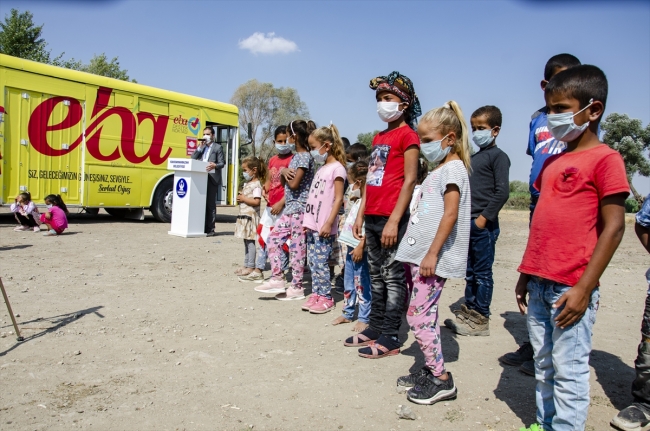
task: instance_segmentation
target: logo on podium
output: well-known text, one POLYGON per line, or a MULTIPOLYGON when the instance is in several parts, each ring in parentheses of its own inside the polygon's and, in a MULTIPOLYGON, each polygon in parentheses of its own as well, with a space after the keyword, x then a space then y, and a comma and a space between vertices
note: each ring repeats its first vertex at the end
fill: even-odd
POLYGON ((176 195, 180 198, 184 198, 187 193, 187 183, 185 179, 181 178, 182 179, 179 179, 176 185, 176 195))

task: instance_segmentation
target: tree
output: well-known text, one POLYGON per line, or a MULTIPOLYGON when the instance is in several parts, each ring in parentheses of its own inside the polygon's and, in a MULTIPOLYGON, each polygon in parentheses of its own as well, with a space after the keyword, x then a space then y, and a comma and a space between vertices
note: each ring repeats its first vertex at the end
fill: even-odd
POLYGON ((370 153, 372 150, 372 142, 374 138, 374 136, 381 132, 379 130, 375 130, 375 131, 367 133, 359 133, 357 137, 357 142, 362 143, 368 150, 370 153))
POLYGON ((239 86, 229 101, 239 107, 239 118, 240 130, 245 131, 242 135, 254 141, 251 147, 252 155, 268 159, 272 153, 274 148, 271 144, 275 128, 281 125, 285 125, 296 119, 306 119, 310 116, 306 104, 302 102, 296 90, 292 88, 276 88, 270 83, 261 83, 254 79, 239 86), (248 122, 252 125, 252 136, 247 136, 248 122))
POLYGON ((523 181, 517 180, 512 180, 509 184, 509 192, 512 193, 530 193, 529 188, 529 184, 523 181))
POLYGON ((109 63, 105 53, 98 55, 94 55, 89 64, 80 66, 77 70, 117 79, 126 81, 137 82, 135 79, 131 80, 126 69, 121 69, 118 57, 114 57, 109 63))
POLYGON ((43 25, 36 26, 33 21, 33 14, 28 11, 21 13, 15 9, 11 9, 10 14, 5 16, 5 22, 0 24, 0 53, 35 61, 46 63, 50 63, 50 53, 46 48, 47 44, 42 37, 42 33, 43 25))
POLYGON ((650 124, 644 129, 640 120, 636 119, 632 119, 626 114, 611 113, 601 124, 601 128, 605 133, 602 140, 609 146, 620 153, 624 161, 628 180, 631 190, 636 200, 640 202, 644 199, 636 190, 632 183, 632 179, 635 173, 645 177, 650 176, 650 163, 644 154, 650 147, 650 124))

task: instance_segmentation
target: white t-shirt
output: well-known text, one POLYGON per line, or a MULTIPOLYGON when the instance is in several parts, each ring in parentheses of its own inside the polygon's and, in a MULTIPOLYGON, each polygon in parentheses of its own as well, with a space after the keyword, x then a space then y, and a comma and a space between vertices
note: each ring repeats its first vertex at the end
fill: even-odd
POLYGON ((449 184, 456 184, 460 191, 460 197, 458 219, 449 236, 441 248, 435 274, 442 278, 465 278, 466 271, 471 222, 471 200, 469 179, 467 171, 462 161, 454 160, 429 173, 423 184, 415 203, 415 208, 410 217, 406 232, 399 246, 395 259, 399 261, 420 265, 422 260, 426 255, 434 239, 444 212, 444 194, 449 184))

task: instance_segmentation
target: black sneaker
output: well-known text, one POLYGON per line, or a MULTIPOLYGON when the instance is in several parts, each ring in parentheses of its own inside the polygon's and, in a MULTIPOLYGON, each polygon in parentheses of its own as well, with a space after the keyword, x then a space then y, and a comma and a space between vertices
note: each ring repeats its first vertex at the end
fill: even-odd
POLYGON ((515 352, 508 353, 499 358, 500 361, 505 364, 515 366, 520 366, 524 363, 528 361, 532 361, 534 353, 532 346, 530 342, 526 342, 515 352))
POLYGON ((647 430, 650 423, 650 411, 642 405, 634 403, 618 413, 618 415, 614 417, 610 423, 612 427, 622 431, 647 430))
POLYGON ((444 381, 437 378, 430 373, 413 387, 407 391, 407 399, 412 402, 425 405, 431 405, 443 400, 452 399, 456 398, 457 394, 457 390, 453 381, 452 375, 448 372, 448 379, 444 381))
POLYGON ((405 376, 402 376, 397 379, 397 386, 401 387, 410 388, 414 386, 428 375, 430 374, 429 368, 423 368, 418 371, 405 376))
POLYGON ((530 360, 523 363, 519 368, 521 372, 530 376, 535 376, 535 365, 534 360, 530 360))
POLYGON ((339 287, 342 291, 344 288, 344 278, 342 273, 339 273, 334 279, 334 281, 333 286, 337 288, 337 292, 339 289, 339 287))

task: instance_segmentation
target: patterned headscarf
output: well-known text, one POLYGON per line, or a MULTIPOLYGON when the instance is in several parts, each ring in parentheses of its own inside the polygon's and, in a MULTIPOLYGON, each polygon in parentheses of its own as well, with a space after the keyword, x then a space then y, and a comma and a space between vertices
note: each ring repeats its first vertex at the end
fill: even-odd
POLYGON ((370 88, 377 91, 388 91, 397 96, 403 101, 409 104, 404 112, 405 120, 410 127, 415 130, 417 126, 416 118, 422 114, 420 103, 414 89, 412 81, 407 77, 401 74, 397 71, 393 71, 387 76, 381 76, 371 79, 370 84, 370 88))

